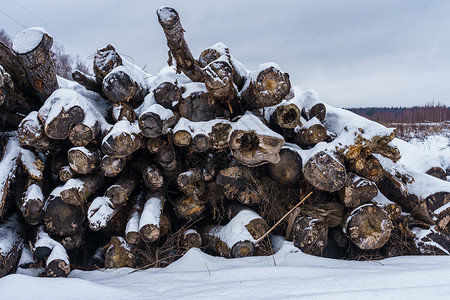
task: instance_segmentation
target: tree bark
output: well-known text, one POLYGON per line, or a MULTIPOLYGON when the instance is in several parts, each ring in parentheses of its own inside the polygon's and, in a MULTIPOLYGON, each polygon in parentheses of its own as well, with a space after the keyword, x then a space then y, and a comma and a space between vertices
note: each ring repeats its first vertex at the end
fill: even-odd
POLYGON ((215 113, 216 109, 214 103, 211 103, 210 97, 208 92, 201 90, 199 91, 194 91, 185 98, 183 98, 179 105, 179 112, 180 116, 194 122, 207 121, 214 119, 216 114, 215 113))
POLYGON ((350 172, 346 173, 345 184, 343 188, 339 192, 339 196, 346 206, 350 208, 354 208, 363 204, 367 203, 375 197, 376 197, 378 193, 378 189, 375 183, 362 177, 350 172))
POLYGON ((105 96, 103 93, 102 89, 102 85, 97 82, 96 78, 92 76, 85 74, 78 70, 77 70, 72 73, 72 79, 76 82, 83 86, 88 90, 93 91, 101 95, 101 96, 105 96))
POLYGON ((112 117, 113 121, 117 123, 118 122, 122 120, 126 120, 131 123, 133 123, 136 119, 136 115, 134 109, 129 105, 126 103, 123 102, 119 103, 114 103, 112 109, 112 117))
POLYGON ((75 125, 70 129, 69 134, 68 136, 71 143, 76 147, 83 147, 96 140, 100 133, 100 126, 98 122, 96 121, 93 126, 88 125, 84 123, 79 123, 75 125))
POLYGON ((115 68, 122 65, 122 59, 115 49, 110 43, 103 48, 97 50, 94 56, 93 69, 97 83, 97 84, 101 85, 103 80, 105 76, 109 73, 115 68))
POLYGON ((104 155, 100 163, 100 169, 102 174, 106 177, 114 177, 118 175, 122 170, 124 168, 128 158, 124 157, 114 158, 107 155, 104 155))
POLYGON ((325 141, 327 137, 327 131, 323 125, 319 123, 315 123, 310 126, 306 124, 296 133, 295 138, 295 143, 304 149, 311 147, 315 145, 320 142, 325 141))
POLYGON ((167 222, 168 220, 163 214, 165 199, 162 194, 158 193, 147 193, 146 197, 146 201, 140 218, 139 225, 139 232, 140 236, 144 241, 149 242, 154 242, 160 237, 167 233, 167 228, 162 227, 167 227, 167 222))
POLYGON ((39 181, 29 178, 26 183, 24 193, 20 197, 18 203, 18 207, 21 212, 24 219, 28 224, 32 225, 36 225, 42 223, 44 214, 44 209, 45 201, 42 189, 42 181, 39 181))
POLYGON ((183 232, 181 238, 181 246, 186 250, 193 248, 201 248, 202 244, 202 239, 200 233, 199 233, 194 229, 188 229, 183 232))
POLYGON ((254 177, 250 169, 246 167, 242 166, 234 166, 223 170, 219 172, 216 178, 216 183, 222 186, 226 197, 231 200, 237 200, 243 204, 248 205, 254 205, 260 203, 262 200, 254 177))
POLYGON ((194 59, 184 38, 184 30, 181 25, 180 19, 178 14, 172 7, 162 7, 157 10, 158 20, 164 31, 167 40, 167 44, 170 50, 171 57, 175 60, 178 73, 182 72, 193 81, 203 81, 203 75, 201 70, 194 59))
POLYGON ((91 174, 97 171, 100 167, 100 163, 101 153, 98 149, 92 148, 79 147, 75 147, 68 150, 67 156, 70 167, 76 172, 80 174, 91 174))
POLYGON ((110 101, 114 103, 131 102, 141 102, 144 98, 146 94, 145 88, 143 88, 139 82, 135 81, 128 71, 124 66, 119 66, 115 68, 105 76, 102 82, 102 90, 104 94, 110 101))
POLYGON ((28 116, 23 119, 19 125, 17 130, 20 143, 23 146, 30 146, 36 148, 36 150, 41 151, 48 149, 51 143, 50 139, 49 139, 45 133, 44 128, 38 118, 38 114, 35 110, 28 115, 28 116))
POLYGON ((308 159, 308 160, 304 165, 302 171, 307 181, 312 185, 318 189, 329 192, 334 192, 340 190, 344 185, 345 181, 346 171, 344 165, 337 160, 332 156, 323 151, 319 151, 308 159))
POLYGON ((149 138, 146 143, 146 147, 148 150, 150 154, 156 154, 162 151, 166 148, 167 142, 166 140, 160 137, 156 137, 158 138, 149 138))
POLYGON ((295 222, 293 233, 293 237, 294 245, 300 249, 305 253, 317 256, 321 256, 326 247, 328 243, 328 225, 326 221, 322 219, 317 219, 309 217, 299 216, 295 222))
POLYGON ((135 161, 131 161, 131 166, 135 169, 140 172, 143 178, 145 185, 153 191, 157 191, 162 187, 164 183, 164 179, 163 175, 159 169, 148 161, 144 159, 142 159, 135 161))
POLYGON ((105 258, 105 268, 108 269, 128 267, 131 268, 135 268, 137 260, 135 255, 132 251, 130 245, 121 237, 113 236, 110 241, 104 248, 105 258))
POLYGON ((62 166, 58 173, 58 177, 60 181, 65 183, 76 175, 76 172, 69 166, 62 166))
POLYGON ((167 109, 162 106, 158 104, 153 104, 140 115, 138 121, 139 127, 143 136, 151 138, 155 138, 168 133, 169 129, 173 127, 179 121, 179 116, 176 112, 175 114, 169 109, 167 109))
POLYGON ((202 214, 206 208, 205 203, 195 196, 181 196, 176 202, 174 206, 175 212, 178 217, 183 219, 190 220, 194 220, 198 218, 202 214))

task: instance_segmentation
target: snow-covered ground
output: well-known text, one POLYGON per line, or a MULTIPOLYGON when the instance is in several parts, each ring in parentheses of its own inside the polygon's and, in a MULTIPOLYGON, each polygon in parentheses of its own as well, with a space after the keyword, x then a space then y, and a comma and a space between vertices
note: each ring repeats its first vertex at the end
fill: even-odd
POLYGON ((231 259, 210 256, 197 249, 192 249, 182 258, 166 268, 135 272, 131 269, 102 270, 86 272, 75 270, 66 279, 58 278, 37 278, 24 275, 10 275, 0 280, 0 291, 1 299, 189 299, 379 299, 447 299, 450 294, 450 258, 446 256, 397 257, 378 261, 366 261, 362 262, 327 259, 304 254, 288 242, 284 242, 283 246, 274 256, 231 259))

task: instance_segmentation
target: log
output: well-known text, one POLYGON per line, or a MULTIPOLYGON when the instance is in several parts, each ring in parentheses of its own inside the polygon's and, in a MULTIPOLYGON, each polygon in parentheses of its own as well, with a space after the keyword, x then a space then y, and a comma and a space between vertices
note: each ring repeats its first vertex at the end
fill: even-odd
POLYGON ((154 191, 158 190, 162 187, 164 183, 164 179, 163 175, 159 169, 148 161, 144 159, 139 160, 130 162, 132 167, 138 171, 142 175, 144 183, 147 187, 154 191))
POLYGON ((354 208, 363 204, 367 203, 377 196, 378 192, 378 189, 375 183, 369 180, 359 176, 351 172, 347 172, 346 174, 344 187, 339 191, 339 196, 346 206, 350 208, 354 208))
POLYGON ((234 158, 242 164, 249 166, 256 166, 267 163, 278 163, 280 159, 279 153, 284 143, 284 138, 280 135, 270 130, 255 116, 251 114, 246 114, 234 125, 229 138, 229 145, 234 158))
POLYGON ((233 69, 231 65, 225 60, 219 60, 219 59, 210 63, 203 68, 204 75, 205 85, 210 95, 219 103, 231 107, 231 103, 237 96, 237 91, 235 88, 233 80, 233 69))
POLYGON ((78 229, 83 223, 85 219, 85 213, 82 207, 68 204, 63 201, 60 196, 61 188, 62 187, 58 187, 53 190, 46 203, 44 218, 44 222, 46 229, 49 234, 55 235, 66 236, 75 233, 78 229))
POLYGON ((72 178, 77 174, 70 166, 62 166, 58 173, 58 177, 60 181, 65 183, 66 182, 72 178))
POLYGON ((31 178, 38 180, 44 179, 43 178, 43 173, 45 165, 43 161, 33 152, 29 150, 25 149, 21 149, 19 158, 23 167, 31 178))
POLYGON ((126 120, 121 120, 115 124, 111 130, 103 139, 101 146, 101 150, 103 154, 107 155, 112 158, 118 158, 125 157, 129 156, 141 147, 143 142, 141 137, 139 134, 140 131, 137 122, 131 123, 126 120))
POLYGON ((295 135, 295 143, 302 148, 306 149, 317 144, 317 143, 325 141, 327 137, 327 130, 322 124, 318 122, 317 118, 313 118, 313 119, 304 124, 295 135))
POLYGON ((182 27, 179 16, 175 9, 168 7, 162 7, 157 10, 158 20, 164 31, 167 40, 167 44, 170 50, 170 56, 175 60, 177 68, 177 73, 183 72, 185 75, 193 81, 203 81, 203 75, 201 70, 195 61, 184 38, 184 30, 182 27))
POLYGON ((102 174, 106 177, 114 177, 118 175, 122 170, 124 168, 128 158, 124 157, 114 158, 107 155, 104 155, 100 163, 100 170, 102 174))
POLYGON ((392 221, 390 219, 388 214, 381 208, 372 204, 365 204, 353 210, 350 214, 344 226, 344 231, 355 245, 364 250, 372 250, 381 248, 390 238, 393 227, 392 221))
POLYGON ((324 121, 326 114, 326 107, 320 100, 317 94, 313 91, 307 91, 302 94, 303 100, 302 115, 306 120, 310 120, 314 118, 315 116, 320 122, 324 121))
POLYGON ((36 148, 37 151, 42 151, 48 149, 51 143, 50 139, 46 136, 43 125, 41 123, 38 118, 38 111, 33 111, 28 114, 21 122, 18 126, 18 135, 19 141, 22 146, 30 146, 36 148))
POLYGON ((96 140, 100 133, 100 127, 99 122, 95 121, 92 127, 90 124, 80 123, 75 125, 70 129, 68 137, 71 143, 76 147, 85 146, 92 142, 96 140))
POLYGON ((159 104, 153 104, 142 113, 139 117, 138 122, 141 133, 143 136, 151 138, 155 138, 168 133, 169 129, 177 123, 179 119, 179 115, 175 113, 175 114, 169 109, 165 108, 159 104))
POLYGON ((147 242, 152 242, 156 241, 159 237, 164 236, 168 231, 167 225, 168 221, 167 217, 164 217, 163 212, 164 207, 165 199, 161 193, 147 193, 145 202, 139 222, 139 232, 141 239, 147 242))
MULTIPOLYGON (((194 122, 207 121, 214 119, 216 114, 216 109, 215 105, 211 102, 209 93, 203 89, 204 84, 198 90, 194 90, 187 95, 183 94, 183 98, 179 104, 179 109, 178 109, 180 116, 194 122)), ((197 83, 193 83, 189 85, 197 86, 197 83)), ((189 86, 188 90, 192 89, 189 86)))
POLYGON ((174 131, 173 137, 173 141, 176 146, 181 147, 185 147, 190 145, 192 141, 192 137, 191 132, 186 129, 188 128, 184 129, 179 129, 176 131, 174 131))
POLYGON ((105 259, 105 269, 120 268, 127 267, 132 268, 136 267, 137 258, 124 238, 118 236, 114 236, 107 245, 103 248, 105 259))
POLYGON ((125 204, 129 197, 140 181, 140 175, 136 171, 132 170, 127 171, 122 173, 118 180, 105 191, 105 196, 109 198, 111 202, 114 206, 120 206, 125 204))
POLYGON ((241 97, 245 102, 247 109, 261 108, 279 104, 288 94, 291 88, 291 86, 288 74, 282 72, 279 66, 273 63, 266 63, 258 66, 257 70, 250 73, 244 86, 241 91, 241 97))
POLYGON ((98 82, 94 76, 91 76, 82 72, 78 70, 77 70, 72 73, 72 79, 76 82, 83 86, 88 90, 93 91, 99 94, 103 97, 104 95, 102 89, 102 85, 98 82))
POLYGON ((178 105, 178 104, 182 99, 182 93, 177 85, 170 82, 162 82, 153 90, 153 94, 156 102, 162 106, 167 109, 171 109, 178 105))
POLYGON ((262 200, 261 194, 258 192, 258 188, 256 180, 250 169, 246 167, 242 166, 233 166, 218 172, 216 179, 216 183, 223 187, 224 193, 227 199, 232 200, 237 200, 243 204, 248 205, 252 205, 259 204, 262 200))
POLYGON ((65 183, 60 192, 60 196, 62 200, 66 203, 71 205, 80 206, 84 205, 87 201, 88 197, 93 194, 99 189, 101 188, 104 182, 104 177, 100 174, 97 173, 93 174, 85 175, 75 179, 70 179, 65 183))
POLYGON ((329 192, 334 192, 340 190, 344 186, 345 182, 346 171, 344 165, 331 155, 324 151, 320 151, 311 156, 304 165, 302 169, 303 174, 307 181, 317 189, 329 192))
POLYGON ((273 127, 283 129, 292 129, 298 126, 302 126, 301 117, 301 112, 297 105, 293 103, 287 103, 289 104, 279 105, 275 110, 270 116, 270 123, 273 127))
POLYGON ((67 153, 67 157, 69 165, 73 170, 79 174, 91 174, 99 170, 100 164, 101 152, 97 149, 93 148, 79 147, 74 147, 69 149, 67 153))
POLYGON ((97 197, 93 200, 88 209, 87 217, 89 224, 89 228, 94 231, 97 231, 101 229, 106 227, 108 222, 113 218, 120 208, 114 205, 111 200, 108 196, 100 196, 102 197, 97 197))
POLYGON ((426 171, 426 175, 427 174, 437 178, 444 180, 447 180, 447 175, 445 170, 439 167, 433 167, 426 171))
POLYGON ((359 161, 352 166, 351 169, 355 169, 353 170, 358 173, 362 176, 370 180, 375 182, 380 181, 384 174, 384 172, 383 168, 379 161, 375 156, 371 155, 360 161, 359 161))
POLYGON ((160 137, 155 137, 157 138, 149 138, 146 143, 146 147, 150 154, 156 154, 162 151, 166 148, 167 142, 166 140, 160 137))
POLYGON ((18 207, 24 219, 28 224, 32 225, 36 225, 42 223, 44 214, 44 209, 45 201, 42 189, 43 181, 39 181, 29 178, 26 183, 24 192, 19 199, 18 203, 18 207))
POLYGON ((231 124, 227 121, 223 120, 218 122, 212 126, 211 131, 209 135, 210 139, 210 144, 212 149, 219 150, 226 149, 228 146, 228 139, 230 132, 232 128, 231 124))
POLYGON ((79 247, 84 244, 85 240, 85 230, 84 226, 82 226, 73 234, 65 237, 61 239, 61 245, 68 251, 72 250, 79 247))
POLYGON ((180 163, 177 154, 173 148, 174 147, 169 147, 167 146, 162 149, 156 153, 157 160, 160 165, 161 165, 163 173, 166 177, 173 178, 175 178, 180 172, 180 163))
POLYGON ((146 200, 145 196, 146 194, 145 190, 142 190, 136 198, 133 207, 129 216, 125 230, 125 238, 129 244, 137 245, 140 242, 139 225, 140 220, 143 208, 146 200))
POLYGON ((284 185, 290 185, 296 182, 299 178, 301 174, 302 163, 302 159, 298 152, 294 150, 288 148, 284 148, 280 150, 280 160, 277 164, 269 163, 268 168, 270 176, 279 184, 284 185))
MULTIPOLYGON (((256 239, 258 239, 262 236, 269 230, 269 226, 268 226, 266 221, 261 217, 255 217, 248 221, 245 225, 245 227, 250 234, 256 239)), ((231 220, 236 217, 239 213, 243 212, 245 214, 251 214, 249 212, 256 213, 245 206, 240 204, 235 203, 227 206, 227 216, 229 220, 231 220)))
POLYGON ((29 28, 17 34, 13 41, 13 49, 26 72, 26 76, 39 100, 43 103, 53 92, 59 88, 54 65, 51 55, 50 50, 53 44, 53 39, 44 29, 36 27, 29 28))
POLYGON ((17 160, 20 153, 20 146, 17 138, 14 137, 9 139, 4 149, 3 154, 2 160, 0 162, 0 217, 3 217, 7 196, 8 195, 11 183, 14 179, 18 164, 17 160))
POLYGON ((326 220, 321 219, 317 219, 309 217, 300 216, 296 219, 293 230, 293 242, 295 246, 299 248, 303 252, 311 255, 320 256, 324 253, 323 252, 328 244, 328 225, 326 220))
POLYGON ((2 241, 2 246, 0 250, 0 278, 8 274, 16 265, 20 256, 22 250, 23 244, 24 230, 20 221, 18 214, 15 214, 0 224, 0 241, 2 241))
POLYGON ((435 226, 431 226, 430 228, 424 229, 416 227, 411 230, 414 235, 414 242, 421 254, 426 255, 450 255, 450 238, 448 234, 442 234, 436 230, 435 226))
POLYGON ((193 136, 191 141, 191 145, 193 152, 205 152, 210 149, 211 142, 209 136, 205 134, 199 133, 194 136, 193 136))
POLYGON ((138 103, 142 101, 147 93, 146 89, 137 81, 133 77, 129 70, 123 66, 118 66, 110 71, 104 78, 102 84, 102 90, 104 94, 110 101, 114 103, 131 102, 136 102, 138 103))
POLYGON ((195 196, 181 196, 176 202, 174 205, 175 212, 178 218, 189 220, 195 220, 204 212, 206 208, 205 203, 195 196))
POLYGON ((123 103, 114 103, 112 109, 112 119, 116 122, 123 120, 127 120, 128 122, 133 123, 136 119, 136 115, 134 110, 131 106, 126 103, 121 102, 123 103))
POLYGON ((115 49, 113 45, 109 44, 102 48, 97 50, 94 56, 93 65, 93 69, 97 84, 101 85, 103 80, 105 76, 109 73, 115 68, 122 65, 122 59, 115 49))
POLYGON ((33 242, 33 248, 32 248, 34 255, 37 260, 41 260, 45 259, 51 254, 52 250, 58 242, 49 236, 47 232, 45 232, 44 228, 45 227, 41 225, 36 228, 35 233, 33 237, 34 241, 33 242))
POLYGON ((192 248, 201 248, 202 244, 202 239, 200 233, 198 232, 194 229, 187 229, 182 233, 181 238, 181 245, 183 249, 188 250, 192 248))
POLYGON ((205 182, 202 177, 202 173, 200 169, 196 168, 192 168, 187 171, 180 173, 177 178, 177 185, 180 190, 181 191, 188 196, 198 197, 204 192, 205 188, 205 182))

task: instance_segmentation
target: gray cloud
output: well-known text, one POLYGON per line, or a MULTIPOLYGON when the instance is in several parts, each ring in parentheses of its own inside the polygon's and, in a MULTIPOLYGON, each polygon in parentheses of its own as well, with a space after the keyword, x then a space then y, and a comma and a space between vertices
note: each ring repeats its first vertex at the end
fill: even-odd
MULTIPOLYGON (((224 1, 197 0, 191 1, 115 1, 99 0, 93 1, 3 0, 1 10, 27 26, 44 26, 71 54, 79 54, 85 59, 104 44, 113 43, 120 52, 151 73, 155 73, 164 66, 167 59, 167 47, 163 33, 157 21, 155 10, 162 5, 173 6, 179 11, 187 40, 195 57, 204 48, 222 40, 230 49, 233 55, 250 69, 254 69, 260 62, 275 61, 290 74, 292 82, 304 89, 315 89, 324 101, 336 106, 408 106, 422 104, 433 100, 450 105, 450 41, 448 37, 450 2, 421 0, 373 1, 360 0, 276 1, 257 0, 245 1, 232 0, 224 1), (22 5, 45 22, 37 19, 15 3, 22 5)), ((22 30, 21 26, 2 16, 2 27, 13 35, 22 30)))

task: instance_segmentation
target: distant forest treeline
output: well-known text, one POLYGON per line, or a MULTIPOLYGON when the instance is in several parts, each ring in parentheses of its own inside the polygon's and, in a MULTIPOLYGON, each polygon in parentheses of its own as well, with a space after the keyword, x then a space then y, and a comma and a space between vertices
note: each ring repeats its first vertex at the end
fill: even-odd
POLYGON ((346 108, 350 111, 374 121, 382 123, 413 123, 436 122, 450 121, 450 107, 440 104, 436 105, 428 104, 424 106, 404 107, 377 107, 355 108, 346 108))

